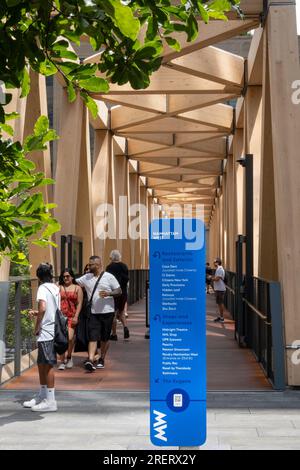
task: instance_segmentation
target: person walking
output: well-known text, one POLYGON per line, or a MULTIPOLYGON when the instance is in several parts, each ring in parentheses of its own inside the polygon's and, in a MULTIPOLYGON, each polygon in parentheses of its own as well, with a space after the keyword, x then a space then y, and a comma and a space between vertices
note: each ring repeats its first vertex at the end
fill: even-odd
POLYGON ((116 314, 113 323, 112 329, 112 333, 109 340, 118 341, 117 330, 117 319, 121 322, 123 326, 124 335, 124 339, 128 339, 130 335, 125 314, 125 308, 127 301, 127 287, 129 280, 129 273, 127 265, 121 261, 121 253, 117 250, 113 250, 110 255, 111 262, 106 268, 106 272, 108 272, 115 276, 119 283, 122 291, 121 295, 115 298, 115 308, 116 314))
POLYGON ((225 280, 225 271, 222 265, 222 262, 220 258, 216 258, 214 262, 215 269, 215 274, 211 278, 212 282, 213 281, 216 298, 216 302, 218 306, 219 312, 219 316, 213 321, 217 322, 224 323, 224 312, 225 308, 224 306, 226 287, 224 280, 225 280))
POLYGON ((211 277, 213 273, 213 271, 211 267, 209 262, 207 262, 206 265, 206 294, 208 294, 210 293, 211 281, 211 277))
POLYGON ((75 341, 75 333, 79 320, 79 316, 82 308, 83 300, 83 291, 81 287, 76 284, 74 272, 71 269, 67 268, 62 271, 59 280, 59 284, 61 300, 61 310, 63 314, 68 320, 69 344, 67 352, 67 359, 65 354, 60 357, 61 362, 58 368, 60 370, 71 369, 73 365, 72 355, 75 341))
POLYGON ((86 290, 90 305, 90 316, 88 329, 89 331, 89 344, 88 349, 89 357, 85 364, 85 369, 90 372, 105 368, 105 359, 109 346, 109 342, 115 311, 114 298, 122 293, 121 288, 117 280, 112 274, 103 271, 102 259, 98 256, 92 256, 89 260, 89 268, 90 272, 77 279, 77 283, 86 290), (98 340, 100 344, 101 355, 96 366, 94 363, 98 340))
POLYGON ((36 318, 35 329, 35 334, 37 339, 38 349, 38 356, 37 361, 40 384, 40 389, 37 395, 29 401, 25 401, 22 405, 26 408, 30 408, 33 412, 53 412, 57 411, 57 403, 55 399, 55 385, 54 366, 57 362, 54 347, 55 319, 57 308, 60 308, 60 296, 59 289, 53 282, 53 277, 52 266, 47 263, 41 263, 37 269, 36 274, 39 281, 39 287, 37 293, 38 310, 29 310, 30 318, 36 318))

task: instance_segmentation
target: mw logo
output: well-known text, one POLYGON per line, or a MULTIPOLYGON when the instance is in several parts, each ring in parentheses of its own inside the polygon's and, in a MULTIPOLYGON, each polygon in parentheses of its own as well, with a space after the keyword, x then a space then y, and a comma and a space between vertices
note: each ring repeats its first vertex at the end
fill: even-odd
POLYGON ((155 416, 155 420, 153 426, 156 438, 161 440, 167 442, 166 432, 167 426, 167 421, 164 419, 167 417, 166 414, 164 414, 155 410, 153 412, 155 416))

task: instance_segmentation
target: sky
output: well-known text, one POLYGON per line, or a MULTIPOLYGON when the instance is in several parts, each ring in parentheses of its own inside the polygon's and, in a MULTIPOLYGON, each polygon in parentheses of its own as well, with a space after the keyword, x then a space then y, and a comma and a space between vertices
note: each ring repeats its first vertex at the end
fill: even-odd
POLYGON ((297 23, 298 31, 298 35, 300 35, 300 0, 296 0, 297 16, 297 23))

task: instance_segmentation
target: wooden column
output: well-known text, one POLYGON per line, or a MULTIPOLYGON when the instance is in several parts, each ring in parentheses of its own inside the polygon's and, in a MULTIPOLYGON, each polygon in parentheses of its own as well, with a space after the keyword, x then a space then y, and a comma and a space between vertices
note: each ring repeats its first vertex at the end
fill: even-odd
POLYGON ((261 176, 261 153, 262 117, 262 86, 249 86, 247 90, 246 99, 247 140, 246 149, 246 153, 253 154, 253 258, 254 276, 258 276, 259 252, 260 217, 261 176))
MULTIPOLYGON (((121 148, 118 152, 114 152, 113 159, 113 181, 114 203, 116 214, 116 248, 122 253, 122 261, 127 264, 130 264, 130 242, 128 236, 128 165, 128 161, 124 153, 121 155, 121 148)), ((115 146, 116 142, 114 142, 115 146)))
MULTIPOLYGON (((34 126, 38 118, 42 115, 48 116, 47 104, 46 83, 45 77, 31 71, 30 73, 31 87, 29 95, 27 96, 25 113, 21 119, 21 123, 15 126, 19 126, 18 133, 20 138, 24 137, 24 138, 33 133, 34 126), (22 123, 22 119, 24 119, 24 129, 22 123)), ((54 250, 51 246, 44 248, 29 244, 29 258, 31 266, 31 276, 35 278, 37 266, 42 262, 50 262, 53 266, 54 262, 54 250)), ((44 151, 31 153, 30 158, 35 164, 37 172, 43 172, 46 178, 51 178, 51 165, 50 150, 49 147, 44 151)), ((53 202, 53 187, 46 186, 36 190, 36 192, 42 192, 45 203, 53 202)))
POLYGON ((244 136, 243 129, 237 129, 234 137, 233 148, 233 155, 236 174, 236 194, 237 226, 237 230, 239 235, 245 234, 245 178, 244 169, 237 162, 244 154, 244 136))
POLYGON ((90 141, 88 110, 83 108, 82 134, 79 172, 78 193, 76 219, 75 234, 83 239, 83 267, 87 263, 89 258, 94 252, 94 245, 93 222, 92 209, 91 178, 91 164, 90 141))
POLYGON ((77 204, 78 200, 78 190, 82 134, 83 113, 84 105, 81 99, 77 99, 74 103, 69 103, 66 90, 64 89, 62 94, 61 105, 61 114, 60 127, 58 131, 60 138, 58 142, 57 151, 56 181, 55 190, 55 200, 57 207, 54 212, 56 217, 61 224, 61 232, 56 234, 56 241, 58 245, 57 254, 57 261, 58 271, 60 271, 60 239, 61 235, 76 235, 77 204))
POLYGON ((112 170, 112 136, 110 131, 102 130, 95 130, 95 140, 94 159, 95 163, 92 175, 92 209, 94 220, 94 244, 95 254, 101 256, 105 265, 109 262, 109 255, 111 250, 116 248, 116 241, 114 237, 116 236, 116 227, 115 214, 113 206, 113 193, 112 170), (111 219, 111 223, 108 228, 103 222, 106 215, 103 210, 103 204, 107 204, 110 211, 111 219), (99 238, 100 232, 104 229, 108 234, 108 238, 104 239, 99 238))
MULTIPOLYGON (((287 347, 300 338, 300 325, 298 308, 299 298, 300 260, 300 249, 299 236, 300 228, 299 211, 300 177, 299 142, 300 130, 300 106, 293 103, 291 99, 292 91, 292 83, 299 78, 299 52, 296 25, 296 13, 295 6, 289 2, 283 0, 279 2, 271 1, 267 21, 269 61, 273 149, 276 210, 276 217, 278 248, 278 256, 279 276, 282 286, 285 326, 285 338, 287 347)), ((292 357, 293 351, 287 349, 287 365, 288 385, 295 386, 300 386, 300 365, 293 364, 292 357)))
MULTIPOLYGON (((135 204, 139 204, 139 191, 140 193, 139 185, 140 185, 138 173, 129 173, 129 202, 131 206, 135 204)), ((140 237, 134 240, 131 236, 130 240, 131 244, 131 269, 141 269, 141 242, 140 237)), ((139 218, 138 213, 129 217, 130 222, 139 218)), ((138 222, 136 221, 137 230, 140 230, 140 227, 138 227, 138 222)), ((130 232, 129 235, 130 237, 130 232)))
POLYGON ((148 232, 148 219, 147 196, 147 188, 144 184, 140 182, 140 201, 142 212, 140 213, 141 219, 141 266, 144 270, 147 267, 148 249, 147 238, 144 237, 147 236, 148 232))
POLYGON ((273 155, 272 126, 271 104, 267 42, 267 34, 264 30, 264 52, 263 75, 263 91, 262 114, 262 156, 261 179, 261 205, 260 216, 259 257, 258 276, 266 279, 278 281, 278 266, 277 243, 276 215, 275 200, 274 174, 273 155))
POLYGON ((227 162, 227 203, 228 209, 228 238, 227 247, 228 251, 227 262, 228 269, 231 271, 236 271, 236 251, 235 244, 237 236, 237 219, 236 196, 236 170, 235 168, 236 164, 233 155, 229 155, 227 162))

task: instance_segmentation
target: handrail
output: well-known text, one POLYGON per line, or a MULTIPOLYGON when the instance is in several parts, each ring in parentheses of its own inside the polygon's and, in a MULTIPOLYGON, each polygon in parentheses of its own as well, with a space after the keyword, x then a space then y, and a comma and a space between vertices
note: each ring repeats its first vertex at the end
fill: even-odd
POLYGON ((264 320, 266 324, 271 325, 271 323, 269 323, 265 320, 267 320, 267 316, 263 314, 254 306, 250 303, 247 299, 243 298, 243 302, 247 304, 251 309, 253 311, 262 319, 264 320))
POLYGON ((226 289, 230 291, 234 296, 235 294, 235 293, 234 289, 233 289, 227 285, 225 285, 226 289))

